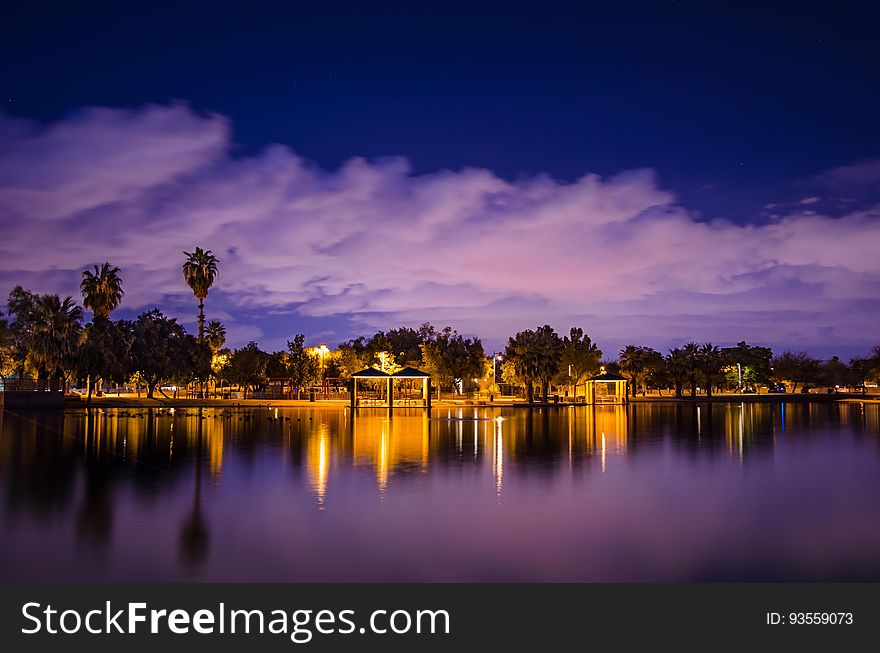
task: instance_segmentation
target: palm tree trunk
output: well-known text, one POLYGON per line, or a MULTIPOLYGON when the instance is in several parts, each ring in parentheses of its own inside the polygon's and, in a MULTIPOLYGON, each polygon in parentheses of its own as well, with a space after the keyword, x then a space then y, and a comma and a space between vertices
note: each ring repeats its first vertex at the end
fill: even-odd
POLYGON ((198 338, 201 343, 204 338, 204 323, 205 319, 204 312, 204 307, 203 298, 199 297, 199 307, 198 330, 198 338))

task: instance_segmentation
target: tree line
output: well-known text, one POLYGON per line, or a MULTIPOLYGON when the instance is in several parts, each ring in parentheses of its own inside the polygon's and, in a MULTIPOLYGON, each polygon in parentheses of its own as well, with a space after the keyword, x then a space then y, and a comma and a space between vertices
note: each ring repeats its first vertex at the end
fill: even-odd
POLYGON ((211 387, 238 386, 246 393, 263 390, 271 379, 284 379, 296 393, 327 378, 346 380, 359 370, 372 366, 392 374, 408 365, 429 372, 438 391, 465 392, 478 387, 496 392, 502 383, 522 389, 528 402, 547 401, 552 387, 573 392, 602 369, 625 376, 631 394, 668 390, 678 397, 704 392, 708 396, 720 389, 748 389, 764 384, 787 383, 793 391, 810 386, 859 386, 880 373, 880 345, 864 358, 822 361, 806 353, 787 351, 775 356, 769 348, 741 342, 731 348, 692 342, 664 353, 645 346, 629 345, 620 350, 616 358, 605 360, 597 344, 578 326, 561 336, 549 325, 522 331, 509 338, 504 350, 487 355, 479 338, 467 337, 450 327, 439 329, 426 322, 417 328, 401 327, 341 342, 333 350, 306 347, 304 334, 294 335, 284 351, 264 352, 255 341, 236 349, 226 348, 226 329, 219 320, 205 321, 205 300, 218 274, 218 259, 209 251, 197 247, 185 253, 181 273, 198 303, 197 334, 188 334, 182 325, 156 308, 142 312, 134 320, 110 319, 124 298, 120 269, 108 263, 83 271, 81 281, 82 307, 71 297, 34 293, 18 285, 8 295, 6 315, 0 310, 0 378, 7 386, 21 379, 31 379, 47 388, 61 389, 72 383, 85 386, 90 399, 94 388, 107 384, 143 387, 149 397, 169 385, 194 387, 201 395, 211 387), (88 323, 84 309, 93 313, 88 323))

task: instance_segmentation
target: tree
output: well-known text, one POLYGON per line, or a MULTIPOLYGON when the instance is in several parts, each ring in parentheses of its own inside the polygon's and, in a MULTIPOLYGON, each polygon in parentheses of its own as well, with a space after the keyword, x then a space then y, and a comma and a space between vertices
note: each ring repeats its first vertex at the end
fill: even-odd
POLYGON ((674 387, 675 395, 678 399, 682 397, 682 389, 685 381, 689 378, 690 370, 690 366, 687 354, 683 349, 677 348, 673 348, 669 352, 665 360, 667 377, 671 380, 674 387))
POLYGON ((245 347, 235 350, 230 357, 224 372, 227 379, 243 388, 245 400, 249 388, 256 389, 264 385, 267 380, 266 371, 270 356, 265 352, 261 351, 256 342, 251 341, 245 347))
POLYGON ((758 346, 749 346, 746 341, 741 341, 734 347, 721 349, 721 353, 728 385, 733 386, 740 386, 740 374, 742 385, 755 385, 769 382, 772 375, 772 352, 770 348, 758 346))
POLYGON ((690 388, 690 397, 695 397, 698 384, 700 369, 700 346, 694 342, 688 342, 682 349, 687 377, 690 388))
POLYGON ((485 356, 481 341, 477 338, 465 338, 455 330, 447 326, 442 331, 435 333, 433 337, 421 344, 422 356, 426 370, 430 373, 437 384, 439 394, 441 387, 455 387, 457 382, 483 375, 485 356))
POLYGON ((563 341, 551 326, 545 325, 536 330, 537 340, 539 347, 539 362, 537 378, 541 387, 542 402, 547 403, 550 383, 559 372, 564 346, 563 341))
POLYGON ((876 345, 872 350, 871 355, 866 361, 866 365, 868 369, 868 373, 876 376, 880 376, 880 345, 876 345))
POLYGON ((632 397, 636 395, 639 385, 643 386, 643 395, 648 377, 653 373, 661 369, 663 360, 661 354, 650 347, 632 345, 628 345, 619 352, 619 362, 621 373, 629 377, 632 397))
POLYGON ((871 368, 869 359, 863 358, 852 358, 849 362, 849 368, 851 371, 853 385, 856 387, 863 387, 867 379, 871 373, 871 368))
POLYGON ((16 286, 10 293, 7 300, 8 314, 12 321, 8 323, 9 353, 12 359, 11 363, 15 374, 20 378, 24 378, 31 361, 29 356, 31 336, 35 327, 38 295, 24 289, 20 286, 16 286))
POLYGON ((830 360, 823 362, 820 377, 826 386, 835 388, 842 387, 848 387, 855 384, 853 370, 841 361, 838 356, 833 356, 830 360))
POLYGON ((509 338, 504 357, 513 364, 516 376, 526 387, 528 404, 534 403, 534 387, 536 383, 541 385, 542 401, 547 402, 550 381, 559 373, 564 346, 563 342, 549 324, 534 330, 525 330, 509 338))
POLYGON ((205 329, 204 338, 214 355, 222 349, 226 341, 226 328, 219 320, 211 320, 207 325, 205 329))
POLYGON ((405 327, 390 330, 384 334, 378 333, 373 337, 382 336, 381 349, 370 347, 375 351, 387 351, 392 353, 398 365, 418 367, 422 364, 422 356, 421 345, 425 340, 419 331, 405 327))
POLYGON ((505 351, 505 363, 512 368, 513 374, 504 375, 505 380, 516 378, 526 390, 526 399, 529 404, 534 404, 534 386, 537 380, 540 369, 540 348, 536 332, 532 330, 524 330, 509 338, 505 351))
POLYGON ((305 338, 304 334, 297 334, 292 341, 287 341, 287 375, 296 391, 298 400, 303 388, 319 380, 320 372, 319 362, 307 349, 304 345, 305 338))
POLYGON ((773 374, 776 379, 790 382, 793 386, 791 391, 796 392, 798 386, 802 384, 815 383, 819 380, 821 373, 821 363, 814 357, 804 352, 796 352, 786 351, 773 359, 773 374))
POLYGON ((74 368, 82 325, 82 309, 68 296, 63 300, 57 295, 39 295, 36 300, 34 307, 32 330, 29 335, 29 352, 34 366, 38 371, 38 378, 51 378, 52 389, 62 389, 66 371, 74 368))
POLYGON ((373 354, 366 345, 362 337, 344 342, 338 345, 337 350, 337 363, 343 377, 347 379, 357 372, 369 367, 372 363, 373 354))
POLYGON ((14 334, 7 321, 2 316, 2 311, 0 311, 0 384, 5 385, 7 378, 14 374, 15 368, 14 345, 14 334))
POLYGON ((577 388, 580 383, 599 370, 602 352, 589 336, 585 334, 582 328, 572 327, 568 336, 563 337, 563 349, 559 372, 560 378, 565 375, 566 383, 573 385, 574 395, 577 396, 577 388))
POLYGON ((288 371, 288 356, 287 352, 281 351, 277 351, 268 354, 265 374, 268 379, 282 379, 287 377, 288 371))
POLYGON ((501 377, 504 382, 513 386, 527 389, 527 381, 518 375, 516 365, 514 361, 508 358, 506 358, 501 364, 499 368, 501 373, 501 377))
POLYGON ((184 252, 187 258, 182 268, 183 275, 187 284, 192 290, 195 296, 199 301, 198 332, 198 338, 201 342, 204 337, 204 324, 205 320, 204 309, 204 300, 218 273, 218 260, 210 250, 203 250, 196 246, 193 252, 184 252))
POLYGON ((134 336, 130 354, 131 370, 139 375, 147 385, 147 396, 152 399, 156 388, 160 383, 179 376, 181 369, 186 367, 191 359, 187 352, 187 335, 183 327, 177 323, 176 318, 169 318, 156 309, 139 314, 134 324, 133 331, 134 336))
POLYGON ((119 276, 120 268, 112 267, 109 262, 105 262, 99 267, 95 264, 93 273, 87 270, 83 271, 80 287, 82 295, 84 299, 83 303, 84 307, 92 310, 94 318, 108 318, 111 312, 118 307, 124 294, 122 287, 122 281, 119 276))
POLYGON ((724 366, 724 360, 719 347, 710 343, 704 343, 699 349, 699 353, 697 359, 697 364, 701 379, 706 391, 707 398, 712 398, 713 386, 719 382, 722 377, 721 373, 724 366))
POLYGON ((86 377, 88 390, 87 399, 91 400, 94 384, 92 379, 105 379, 118 382, 123 382, 128 373, 130 351, 134 340, 133 324, 124 321, 114 322, 104 317, 96 317, 93 322, 86 326, 83 332, 77 356, 77 369, 80 375, 86 377))
POLYGON ((93 311, 93 324, 85 330, 80 348, 79 371, 87 377, 88 400, 91 400, 93 386, 118 368, 120 364, 119 358, 126 359, 131 342, 116 343, 111 340, 117 335, 108 319, 111 312, 118 307, 124 294, 118 267, 112 267, 108 261, 99 266, 94 265, 94 272, 87 270, 83 271, 80 287, 83 298, 83 306, 93 311))
POLYGON ((666 369, 664 357, 661 353, 649 347, 644 347, 644 358, 643 396, 649 386, 655 388, 659 391, 666 386, 666 369))

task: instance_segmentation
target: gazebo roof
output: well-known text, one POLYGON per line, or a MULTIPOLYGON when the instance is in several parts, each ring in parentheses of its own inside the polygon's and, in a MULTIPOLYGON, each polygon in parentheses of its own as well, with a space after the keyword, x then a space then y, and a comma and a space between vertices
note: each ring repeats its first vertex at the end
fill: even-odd
POLYGON ((391 375, 383 371, 373 368, 366 368, 362 370, 351 375, 356 378, 390 378, 391 375))
POLYGON ((592 377, 589 379, 590 381, 607 382, 613 382, 628 381, 627 378, 620 375, 606 372, 592 377))
POLYGON ((406 367, 390 375, 394 378, 429 378, 432 376, 428 373, 411 367, 406 367))

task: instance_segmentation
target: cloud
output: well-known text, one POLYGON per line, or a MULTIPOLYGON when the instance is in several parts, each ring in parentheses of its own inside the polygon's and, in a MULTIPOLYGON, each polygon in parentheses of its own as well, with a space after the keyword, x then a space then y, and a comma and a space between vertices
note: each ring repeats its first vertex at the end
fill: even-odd
POLYGON ((859 161, 855 163, 830 169, 816 176, 815 181, 832 188, 843 189, 850 189, 874 185, 880 182, 880 157, 859 161))
MULTIPOLYGON (((626 171, 606 179, 590 173, 570 183, 541 175, 510 181, 477 167, 415 176, 403 157, 371 161, 353 158, 334 171, 322 170, 279 144, 252 156, 233 156, 230 122, 218 115, 198 115, 182 104, 129 110, 88 109, 48 127, 0 117, 0 284, 24 283, 35 290, 75 293, 82 267, 108 259, 123 268, 128 310, 158 304, 192 324, 193 298, 180 277, 181 253, 197 244, 218 254, 221 273, 207 301, 208 317, 228 316, 232 345, 260 335, 279 343, 306 324, 315 334, 329 329, 338 335, 430 320, 441 325, 449 323, 498 344, 515 331, 548 322, 563 330, 576 323, 585 326, 608 352, 630 340, 662 347, 688 339, 749 340, 811 348, 833 339, 851 348, 870 345, 880 309, 874 299, 880 278, 880 214, 875 207, 830 217, 800 208, 762 224, 742 225, 723 220, 700 221, 659 185, 652 170, 626 171), (347 319, 349 333, 340 330, 340 318, 347 319)), ((849 176, 840 169, 827 173, 831 180, 849 176)))

